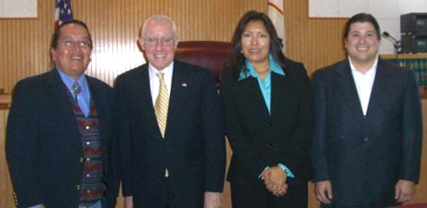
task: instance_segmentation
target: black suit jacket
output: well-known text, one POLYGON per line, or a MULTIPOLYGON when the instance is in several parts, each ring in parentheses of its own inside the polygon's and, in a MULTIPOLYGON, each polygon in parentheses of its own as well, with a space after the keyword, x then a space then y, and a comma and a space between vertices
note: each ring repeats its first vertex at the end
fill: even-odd
POLYGON ((314 113, 313 96, 311 83, 302 64, 286 60, 285 77, 272 72, 271 79, 271 116, 269 114, 263 97, 257 79, 252 77, 238 81, 229 70, 221 76, 221 94, 224 102, 226 115, 226 134, 233 150, 233 154, 227 178, 231 183, 249 184, 263 183, 258 177, 266 166, 276 166, 279 162, 285 165, 295 174, 295 179, 288 178, 287 183, 306 182, 311 178, 311 168, 309 156, 309 147, 313 133, 314 119, 314 113))
POLYGON ((386 206, 387 201, 393 201, 394 193, 394 187, 399 178, 418 183, 419 174, 422 134, 422 122, 420 98, 413 72, 399 67, 386 61, 379 59, 374 83, 366 116, 364 117, 348 59, 314 72, 316 119, 315 135, 312 147, 312 157, 315 170, 315 181, 331 180, 334 196, 334 204, 359 205, 366 201, 372 201, 379 207, 386 206))
MULTIPOLYGON (((14 88, 7 126, 6 145, 6 154, 15 195, 15 199, 19 207, 27 207, 42 203, 48 208, 66 207, 77 208, 79 200, 77 186, 81 184, 83 169, 82 161, 83 153, 81 139, 67 90, 56 70, 52 70, 46 73, 19 81, 14 88)), ((112 88, 99 80, 86 76, 91 94, 97 108, 100 122, 100 132, 103 144, 103 152, 104 178, 108 190, 109 200, 105 201, 103 207, 113 207, 115 198, 113 176, 110 163, 110 153, 111 147, 114 97, 112 88)))
POLYGON ((156 207, 166 200, 160 197, 161 185, 164 179, 165 167, 169 171, 172 190, 175 196, 172 207, 193 208, 203 207, 204 191, 221 192, 223 188, 223 183, 225 167, 225 141, 224 137, 222 111, 213 76, 207 70, 175 60, 174 65, 165 139, 161 137, 155 114, 150 90, 148 64, 145 64, 119 76, 116 83, 117 99, 117 108, 119 131, 118 146, 120 146, 120 158, 118 163, 122 170, 123 188, 124 196, 133 195, 135 207, 156 207))

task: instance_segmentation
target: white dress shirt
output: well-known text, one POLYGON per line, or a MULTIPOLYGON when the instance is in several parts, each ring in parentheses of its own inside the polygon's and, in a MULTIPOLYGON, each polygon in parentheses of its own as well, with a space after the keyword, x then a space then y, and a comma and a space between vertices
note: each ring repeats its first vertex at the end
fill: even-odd
POLYGON ((159 93, 159 79, 157 75, 158 72, 164 73, 164 80, 168 93, 169 97, 170 97, 172 81, 173 69, 173 61, 171 64, 166 67, 162 70, 158 70, 152 66, 150 63, 148 69, 149 70, 150 88, 153 106, 155 106, 155 104, 157 97, 159 93))
POLYGON ((369 68, 365 74, 363 74, 357 70, 356 69, 352 62, 350 57, 349 56, 351 70, 358 94, 359 99, 363 112, 364 115, 366 116, 370 99, 371 94, 374 82, 377 69, 378 61, 378 55, 373 65, 369 68))

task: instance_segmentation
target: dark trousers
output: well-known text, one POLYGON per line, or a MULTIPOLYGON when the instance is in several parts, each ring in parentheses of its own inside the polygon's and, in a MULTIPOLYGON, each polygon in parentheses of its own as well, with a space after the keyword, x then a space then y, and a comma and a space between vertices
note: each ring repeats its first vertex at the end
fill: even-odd
POLYGON ((366 200, 355 205, 350 205, 342 203, 337 203, 333 201, 332 202, 331 204, 321 204, 320 208, 378 208, 394 206, 399 205, 394 199, 393 197, 381 202, 373 202, 375 201, 368 199, 370 198, 366 198, 366 200))
POLYGON ((172 183, 171 179, 167 178, 164 178, 161 185, 158 186, 159 190, 154 190, 158 193, 155 199, 148 199, 143 197, 133 196, 133 200, 134 206, 136 208, 173 208, 172 203, 173 205, 174 194, 172 190, 172 183), (157 202, 158 203, 153 203, 153 201, 157 202))
POLYGON ((257 184, 237 184, 231 183, 231 190, 232 202, 233 208, 298 208, 307 208, 308 199, 307 187, 307 183, 302 183, 295 185, 288 185, 288 192, 285 196, 279 197, 275 196, 270 192, 266 188, 263 183, 257 184))

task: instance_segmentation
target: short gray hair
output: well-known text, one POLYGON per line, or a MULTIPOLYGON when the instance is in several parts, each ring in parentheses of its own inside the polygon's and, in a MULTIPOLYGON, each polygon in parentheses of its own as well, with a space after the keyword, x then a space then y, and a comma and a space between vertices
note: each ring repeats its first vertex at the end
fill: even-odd
POLYGON ((141 32, 140 36, 143 37, 145 33, 148 22, 153 21, 161 22, 165 22, 169 23, 172 27, 174 39, 177 40, 178 38, 178 33, 176 23, 169 17, 165 15, 161 14, 157 14, 157 15, 152 16, 146 19, 142 26, 141 32))

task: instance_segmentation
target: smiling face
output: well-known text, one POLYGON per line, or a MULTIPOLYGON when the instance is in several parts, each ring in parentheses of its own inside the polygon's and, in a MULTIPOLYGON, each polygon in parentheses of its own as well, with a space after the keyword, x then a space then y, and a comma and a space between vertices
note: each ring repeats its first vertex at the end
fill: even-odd
POLYGON ((57 68, 69 76, 77 80, 80 75, 84 73, 91 59, 91 51, 92 49, 89 35, 87 30, 82 26, 78 24, 71 23, 61 28, 60 34, 57 46, 51 49, 52 58, 57 68))
POLYGON ((268 58, 270 45, 270 37, 262 21, 251 21, 246 25, 245 29, 242 34, 241 41, 242 52, 246 59, 250 60, 254 64, 258 64, 268 62, 268 58))
POLYGON ((370 66, 374 63, 377 56, 380 43, 379 37, 377 32, 372 24, 368 22, 357 22, 350 25, 350 29, 348 34, 345 40, 345 45, 347 52, 351 59, 355 64, 360 65, 370 66))
POLYGON ((174 58, 175 52, 176 47, 178 42, 175 36, 173 29, 172 23, 168 21, 164 20, 156 20, 154 19, 149 21, 143 31, 142 37, 139 38, 138 41, 141 47, 144 51, 145 55, 148 60, 148 62, 158 70, 162 70, 166 67, 171 64, 174 58))
POLYGON ((241 38, 241 42, 242 52, 246 59, 250 60, 253 64, 257 64, 268 62, 268 58, 270 46, 270 38, 269 34, 264 25, 262 21, 251 21, 246 25, 245 29, 242 34, 241 38))

